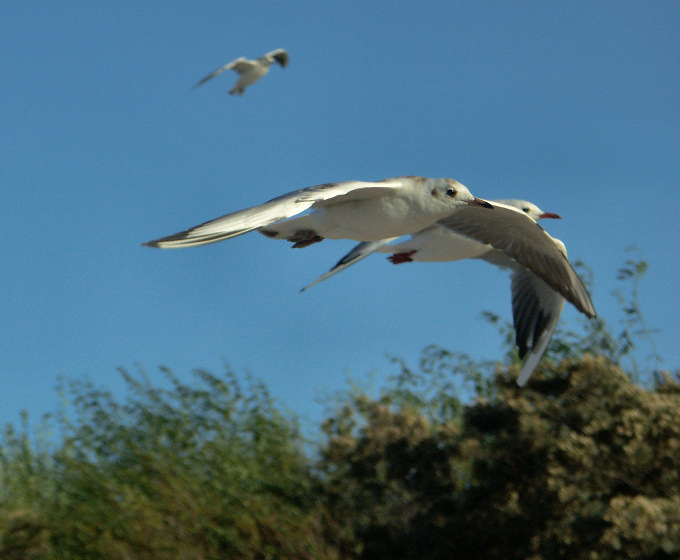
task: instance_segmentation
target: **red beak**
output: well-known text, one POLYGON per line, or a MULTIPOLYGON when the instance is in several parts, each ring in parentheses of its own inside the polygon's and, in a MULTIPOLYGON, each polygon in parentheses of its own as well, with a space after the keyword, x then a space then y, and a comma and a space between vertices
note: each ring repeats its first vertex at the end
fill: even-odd
POLYGON ((561 216, 557 214, 547 212, 549 213, 544 213, 540 215, 539 214, 539 219, 549 218, 556 219, 561 219, 561 216))

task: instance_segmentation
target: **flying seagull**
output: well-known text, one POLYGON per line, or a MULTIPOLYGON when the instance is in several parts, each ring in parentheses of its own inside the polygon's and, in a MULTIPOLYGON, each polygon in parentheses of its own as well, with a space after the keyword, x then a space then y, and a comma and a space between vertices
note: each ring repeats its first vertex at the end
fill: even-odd
POLYGON ((293 248, 302 248, 327 238, 371 241, 414 233, 468 206, 476 206, 488 212, 492 207, 488 202, 475 198, 464 185, 452 179, 408 176, 385 179, 377 182, 352 181, 323 184, 305 188, 277 197, 263 204, 237 211, 181 232, 143 244, 159 248, 177 248, 201 245, 228 239, 255 230, 269 237, 284 239, 294 243, 293 248), (309 209, 311 213, 288 220, 309 209))
POLYGON ((288 53, 283 49, 276 49, 255 60, 251 60, 241 57, 219 68, 206 76, 193 86, 194 88, 199 86, 227 70, 235 70, 240 76, 233 88, 228 93, 242 95, 247 87, 251 85, 260 79, 268 72, 271 65, 276 62, 283 68, 287 65, 289 57, 288 53))
POLYGON ((494 212, 484 215, 464 210, 414 234, 405 242, 389 245, 395 238, 359 244, 346 255, 327 273, 308 286, 304 290, 348 267, 374 252, 393 253, 388 259, 395 264, 410 262, 452 261, 470 258, 480 258, 497 266, 510 269, 513 317, 516 344, 523 363, 517 383, 521 386, 527 382, 545 351, 558 323, 565 297, 587 316, 594 317, 595 311, 589 296, 582 282, 567 260, 566 249, 562 242, 549 236, 535 221, 546 218, 560 218, 557 214, 543 212, 535 205, 526 201, 514 200, 492 201, 494 212))
MULTIPOLYGON (((459 234, 437 223, 430 227, 411 235, 410 239, 400 243, 392 243, 400 238, 395 237, 369 242, 359 243, 336 263, 330 270, 302 289, 304 291, 331 277, 375 252, 388 253, 392 255, 388 259, 394 264, 416 261, 421 262, 445 262, 476 258, 493 249, 490 245, 459 234)), ((534 221, 545 218, 562 219, 558 214, 544 212, 531 202, 515 199, 489 200, 493 206, 505 205, 520 210, 534 221)), ((507 216, 514 217, 514 213, 507 216)), ((520 223, 527 222, 520 219, 520 223)))

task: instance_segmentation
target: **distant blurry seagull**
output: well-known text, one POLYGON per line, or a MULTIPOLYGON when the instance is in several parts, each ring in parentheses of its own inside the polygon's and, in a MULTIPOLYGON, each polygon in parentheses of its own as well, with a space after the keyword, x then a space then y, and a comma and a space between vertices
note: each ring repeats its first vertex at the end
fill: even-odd
POLYGON ((551 237, 536 224, 536 220, 547 218, 560 218, 555 214, 543 212, 535 205, 526 201, 514 200, 492 201, 494 212, 476 216, 465 209, 415 234, 402 243, 388 245, 394 238, 359 244, 336 264, 330 271, 305 288, 306 289, 361 260, 373 252, 393 253, 388 259, 395 264, 407 262, 452 261, 470 258, 479 258, 498 266, 511 269, 512 304, 516 344, 523 363, 517 383, 521 386, 527 382, 545 351, 557 325, 564 303, 564 295, 581 311, 591 318, 596 313, 587 291, 566 258, 566 249, 562 242, 551 237))
POLYGON ((240 76, 234 87, 228 93, 242 95, 246 88, 260 79, 269 71, 269 67, 275 62, 284 67, 287 65, 289 57, 287 52, 283 49, 277 49, 266 54, 256 60, 249 60, 241 57, 223 66, 206 76, 193 86, 194 88, 199 86, 227 70, 233 70, 240 74, 240 76))
POLYGON ((455 180, 443 178, 435 179, 409 176, 392 178, 376 182, 353 181, 322 184, 298 190, 275 198, 263 204, 232 213, 189 229, 145 244, 152 247, 165 248, 188 247, 211 243, 234 237, 256 229, 268 237, 284 239, 294 243, 293 247, 300 248, 321 241, 325 238, 371 241, 414 233, 472 204, 488 212, 491 207, 489 203, 473 197, 467 188, 455 180), (309 214, 288 220, 308 209, 312 210, 309 214))

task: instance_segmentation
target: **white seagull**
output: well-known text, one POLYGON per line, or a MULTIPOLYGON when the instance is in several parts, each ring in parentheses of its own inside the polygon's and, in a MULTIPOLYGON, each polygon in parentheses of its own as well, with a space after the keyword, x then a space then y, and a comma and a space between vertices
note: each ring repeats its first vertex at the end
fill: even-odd
POLYGON ((255 60, 251 60, 241 57, 219 68, 206 76, 193 86, 194 88, 199 86, 227 70, 235 70, 240 76, 233 88, 228 93, 242 95, 247 87, 251 85, 260 79, 268 72, 271 65, 276 62, 283 68, 287 65, 289 58, 288 53, 283 49, 276 49, 255 60))
POLYGON ((490 213, 492 207, 488 202, 475 198, 464 185, 452 179, 408 176, 391 178, 376 182, 349 181, 323 184, 301 189, 275 198, 263 204, 237 211, 181 232, 143 244, 160 248, 177 248, 201 245, 228 239, 256 229, 268 237, 284 239, 294 243, 293 247, 300 248, 321 241, 325 238, 372 241, 415 233, 471 204, 490 213), (287 220, 309 209, 311 213, 287 220))
POLYGON ((501 200, 492 202, 495 211, 487 215, 462 210, 414 234, 405 242, 388 245, 394 238, 359 244, 343 258, 327 273, 308 286, 304 290, 348 267, 374 252, 393 253, 388 259, 395 264, 410 262, 454 261, 469 258, 479 258, 498 266, 511 269, 511 292, 516 345, 523 363, 517 382, 521 387, 527 382, 544 353, 555 330, 564 304, 564 296, 589 318, 595 316, 595 310, 583 283, 568 262, 564 243, 548 235, 535 221, 545 218, 559 218, 557 214, 543 212, 534 204, 520 200, 501 200))

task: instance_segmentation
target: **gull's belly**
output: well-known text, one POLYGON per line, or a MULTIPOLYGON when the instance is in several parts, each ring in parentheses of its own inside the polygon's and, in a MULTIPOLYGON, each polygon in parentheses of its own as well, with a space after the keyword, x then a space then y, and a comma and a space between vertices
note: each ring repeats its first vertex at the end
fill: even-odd
POLYGON ((263 67, 258 65, 253 67, 247 71, 242 74, 239 81, 241 86, 248 86, 259 80, 263 76, 266 74, 269 68, 267 67, 263 67))
POLYGON ((315 211, 317 224, 316 228, 322 236, 331 239, 351 239, 359 241, 373 241, 413 233, 428 226, 440 217, 402 199, 393 197, 381 197, 368 204, 364 201, 353 201, 336 204, 315 211))
POLYGON ((491 246, 483 244, 455 233, 443 227, 435 225, 417 234, 413 237, 401 243, 381 247, 379 251, 383 253, 408 253, 415 251, 411 256, 412 260, 420 262, 446 262, 466 259, 477 258, 489 251, 491 246))

